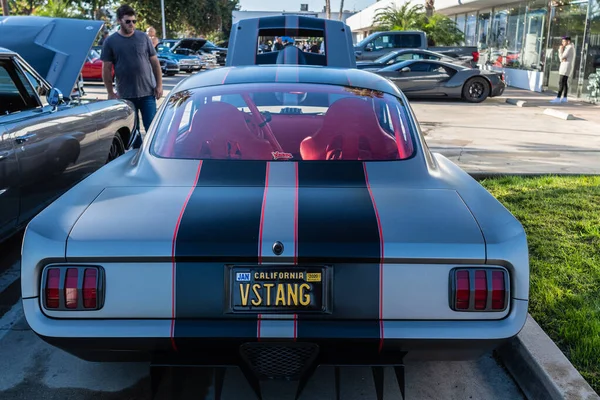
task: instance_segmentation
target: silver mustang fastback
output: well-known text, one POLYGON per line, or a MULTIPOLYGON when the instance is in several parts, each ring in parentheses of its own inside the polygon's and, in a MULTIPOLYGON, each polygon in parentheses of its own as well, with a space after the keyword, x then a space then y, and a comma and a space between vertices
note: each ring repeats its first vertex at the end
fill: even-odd
MULTIPOLYGON (((463 360, 476 358, 519 333, 528 315, 529 267, 526 234, 517 219, 475 180, 442 155, 429 152, 410 104, 394 84, 382 77, 359 69, 303 64, 301 49, 289 46, 285 57, 273 56, 271 65, 233 65, 191 76, 178 84, 166 98, 140 149, 130 151, 85 179, 37 215, 26 228, 22 257, 22 290, 25 316, 32 329, 46 341, 86 360, 148 360, 154 365, 191 365, 213 367, 239 366, 260 397, 259 380, 279 378, 300 380, 300 389, 318 365, 372 366, 378 392, 382 395, 382 366, 394 366, 400 385, 404 386, 403 364, 408 359, 463 360)), ((309 18, 290 23, 320 25, 324 31, 333 32, 340 22, 309 18)), ((257 22, 273 28, 289 22, 283 19, 257 22)))

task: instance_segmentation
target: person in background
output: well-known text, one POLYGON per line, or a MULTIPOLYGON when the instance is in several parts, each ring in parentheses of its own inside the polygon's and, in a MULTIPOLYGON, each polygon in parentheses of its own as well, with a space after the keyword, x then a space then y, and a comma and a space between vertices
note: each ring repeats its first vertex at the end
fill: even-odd
POLYGON ((567 36, 562 38, 562 44, 558 50, 558 55, 561 62, 559 69, 559 90, 556 98, 551 101, 551 103, 567 103, 568 85, 568 80, 572 72, 575 53, 574 47, 571 42, 571 38, 567 36), (561 101, 561 95, 563 96, 561 101))
POLYGON ((284 47, 284 43, 283 45, 282 39, 281 37, 277 37, 275 42, 272 48, 272 51, 278 51, 283 49, 284 47))
POLYGON ((147 28, 146 33, 150 38, 154 47, 158 46, 159 40, 156 35, 156 29, 151 26, 147 28))
POLYGON ((155 49, 149 36, 143 32, 135 29, 136 19, 136 13, 133 8, 128 5, 123 5, 117 9, 117 20, 120 26, 120 30, 106 39, 101 54, 103 65, 102 75, 104 84, 108 93, 108 99, 114 99, 119 98, 129 100, 134 106, 137 125, 139 127, 138 113, 141 113, 144 127, 147 132, 157 111, 156 101, 162 97, 163 93, 161 67, 155 49), (118 96, 113 87, 112 72, 113 64, 118 90, 118 96))
POLYGON ((104 42, 109 35, 109 31, 108 30, 104 30, 100 39, 98 43, 99 46, 102 46, 104 42))

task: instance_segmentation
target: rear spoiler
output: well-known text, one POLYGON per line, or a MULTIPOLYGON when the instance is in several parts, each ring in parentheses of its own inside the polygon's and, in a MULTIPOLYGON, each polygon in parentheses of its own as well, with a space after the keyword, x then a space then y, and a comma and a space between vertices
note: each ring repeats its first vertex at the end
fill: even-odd
POLYGON ((347 68, 356 68, 356 59, 352 40, 351 29, 341 21, 311 17, 300 15, 284 15, 245 19, 237 22, 232 27, 225 66, 259 65, 264 64, 276 64, 280 63, 304 65, 316 65, 347 68), (324 54, 311 53, 298 51, 299 57, 294 56, 291 51, 287 51, 292 57, 281 57, 277 51, 258 52, 259 37, 269 37, 282 36, 316 38, 324 40, 325 46, 324 54))

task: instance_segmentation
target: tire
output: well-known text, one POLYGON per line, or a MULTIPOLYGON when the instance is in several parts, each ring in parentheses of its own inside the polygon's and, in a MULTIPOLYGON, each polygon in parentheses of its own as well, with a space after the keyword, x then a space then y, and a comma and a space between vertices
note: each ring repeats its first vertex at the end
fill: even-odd
POLYGON ((114 160, 125 153, 125 146, 122 139, 120 134, 117 133, 113 138, 107 159, 106 163, 108 164, 110 162, 114 160))
POLYGON ((478 103, 482 102, 487 99, 490 93, 490 87, 488 82, 485 78, 479 77, 475 77, 468 80, 463 87, 462 94, 464 99, 469 102, 474 103, 478 103))

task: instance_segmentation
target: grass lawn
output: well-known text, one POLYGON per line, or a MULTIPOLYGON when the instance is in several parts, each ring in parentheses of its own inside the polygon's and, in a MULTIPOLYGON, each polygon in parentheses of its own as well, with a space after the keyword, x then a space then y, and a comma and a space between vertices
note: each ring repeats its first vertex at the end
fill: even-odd
POLYGON ((596 392, 600 394, 600 176, 550 177, 534 178, 509 177, 481 180, 481 184, 511 211, 523 225, 528 236, 531 276, 530 313, 565 354, 596 392))

